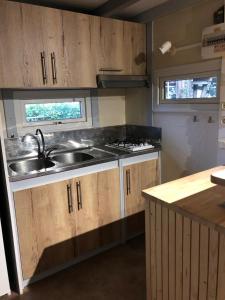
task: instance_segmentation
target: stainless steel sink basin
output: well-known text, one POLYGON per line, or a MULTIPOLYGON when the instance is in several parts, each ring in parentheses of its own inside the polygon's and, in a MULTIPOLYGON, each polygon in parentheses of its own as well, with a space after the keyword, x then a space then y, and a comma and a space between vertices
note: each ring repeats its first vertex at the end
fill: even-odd
POLYGON ((20 175, 26 174, 30 173, 34 171, 39 171, 43 169, 47 169, 55 166, 55 164, 51 161, 48 159, 33 159, 29 160, 24 160, 12 163, 9 166, 10 169, 20 175))
POLYGON ((88 161, 94 159, 94 156, 91 155, 86 153, 80 152, 68 152, 70 153, 65 153, 56 155, 52 157, 52 161, 53 160, 59 163, 65 164, 65 165, 78 163, 88 161))

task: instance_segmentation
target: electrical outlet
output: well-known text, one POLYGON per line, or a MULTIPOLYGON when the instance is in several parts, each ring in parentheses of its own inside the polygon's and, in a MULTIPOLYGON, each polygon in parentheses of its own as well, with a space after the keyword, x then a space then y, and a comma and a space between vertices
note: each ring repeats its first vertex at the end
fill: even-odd
POLYGON ((225 110, 225 102, 222 102, 221 105, 221 109, 224 110, 225 110))

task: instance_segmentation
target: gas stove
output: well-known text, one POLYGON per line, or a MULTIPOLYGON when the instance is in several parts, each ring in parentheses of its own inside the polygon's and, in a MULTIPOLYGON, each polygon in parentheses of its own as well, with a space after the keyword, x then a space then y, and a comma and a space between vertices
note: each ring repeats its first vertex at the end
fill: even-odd
POLYGON ((141 151, 151 149, 155 148, 154 147, 150 142, 141 140, 136 140, 130 139, 132 140, 127 139, 129 140, 118 140, 111 143, 106 144, 105 146, 116 149, 123 150, 131 152, 141 151))

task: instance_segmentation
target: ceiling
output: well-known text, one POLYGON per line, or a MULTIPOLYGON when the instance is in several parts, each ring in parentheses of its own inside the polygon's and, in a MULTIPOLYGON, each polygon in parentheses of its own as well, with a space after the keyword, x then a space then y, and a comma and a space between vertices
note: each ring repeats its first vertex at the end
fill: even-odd
POLYGON ((80 12, 86 12, 92 14, 99 15, 107 17, 111 17, 125 19, 132 19, 138 15, 139 15, 166 2, 170 1, 172 0, 111 0, 56 0, 58 1, 52 0, 14 0, 12 1, 24 2, 54 7, 63 9, 67 9, 80 12))
POLYGON ((158 6, 168 1, 169 0, 141 0, 129 6, 123 9, 123 10, 118 16, 130 18, 134 17, 148 10, 158 6))

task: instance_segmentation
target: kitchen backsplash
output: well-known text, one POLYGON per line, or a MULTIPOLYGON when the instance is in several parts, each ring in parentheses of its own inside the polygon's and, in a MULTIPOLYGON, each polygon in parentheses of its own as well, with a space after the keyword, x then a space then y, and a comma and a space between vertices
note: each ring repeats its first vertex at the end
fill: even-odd
MULTIPOLYGON (((161 141, 161 128, 159 128, 148 126, 126 125, 122 125, 120 126, 114 126, 99 128, 95 128, 78 130, 59 132, 50 133, 44 134, 46 145, 48 147, 56 145, 63 150, 65 146, 69 147, 68 143, 76 148, 80 143, 83 146, 88 146, 103 145, 109 142, 117 140, 124 140, 128 137, 139 138, 147 140, 161 141)), ((36 149, 37 145, 33 139, 28 140, 24 142, 21 141, 21 137, 17 138, 5 139, 5 143, 7 155, 9 159, 17 156, 18 150, 27 150, 36 149)), ((34 129, 31 133, 35 133, 34 129)))

